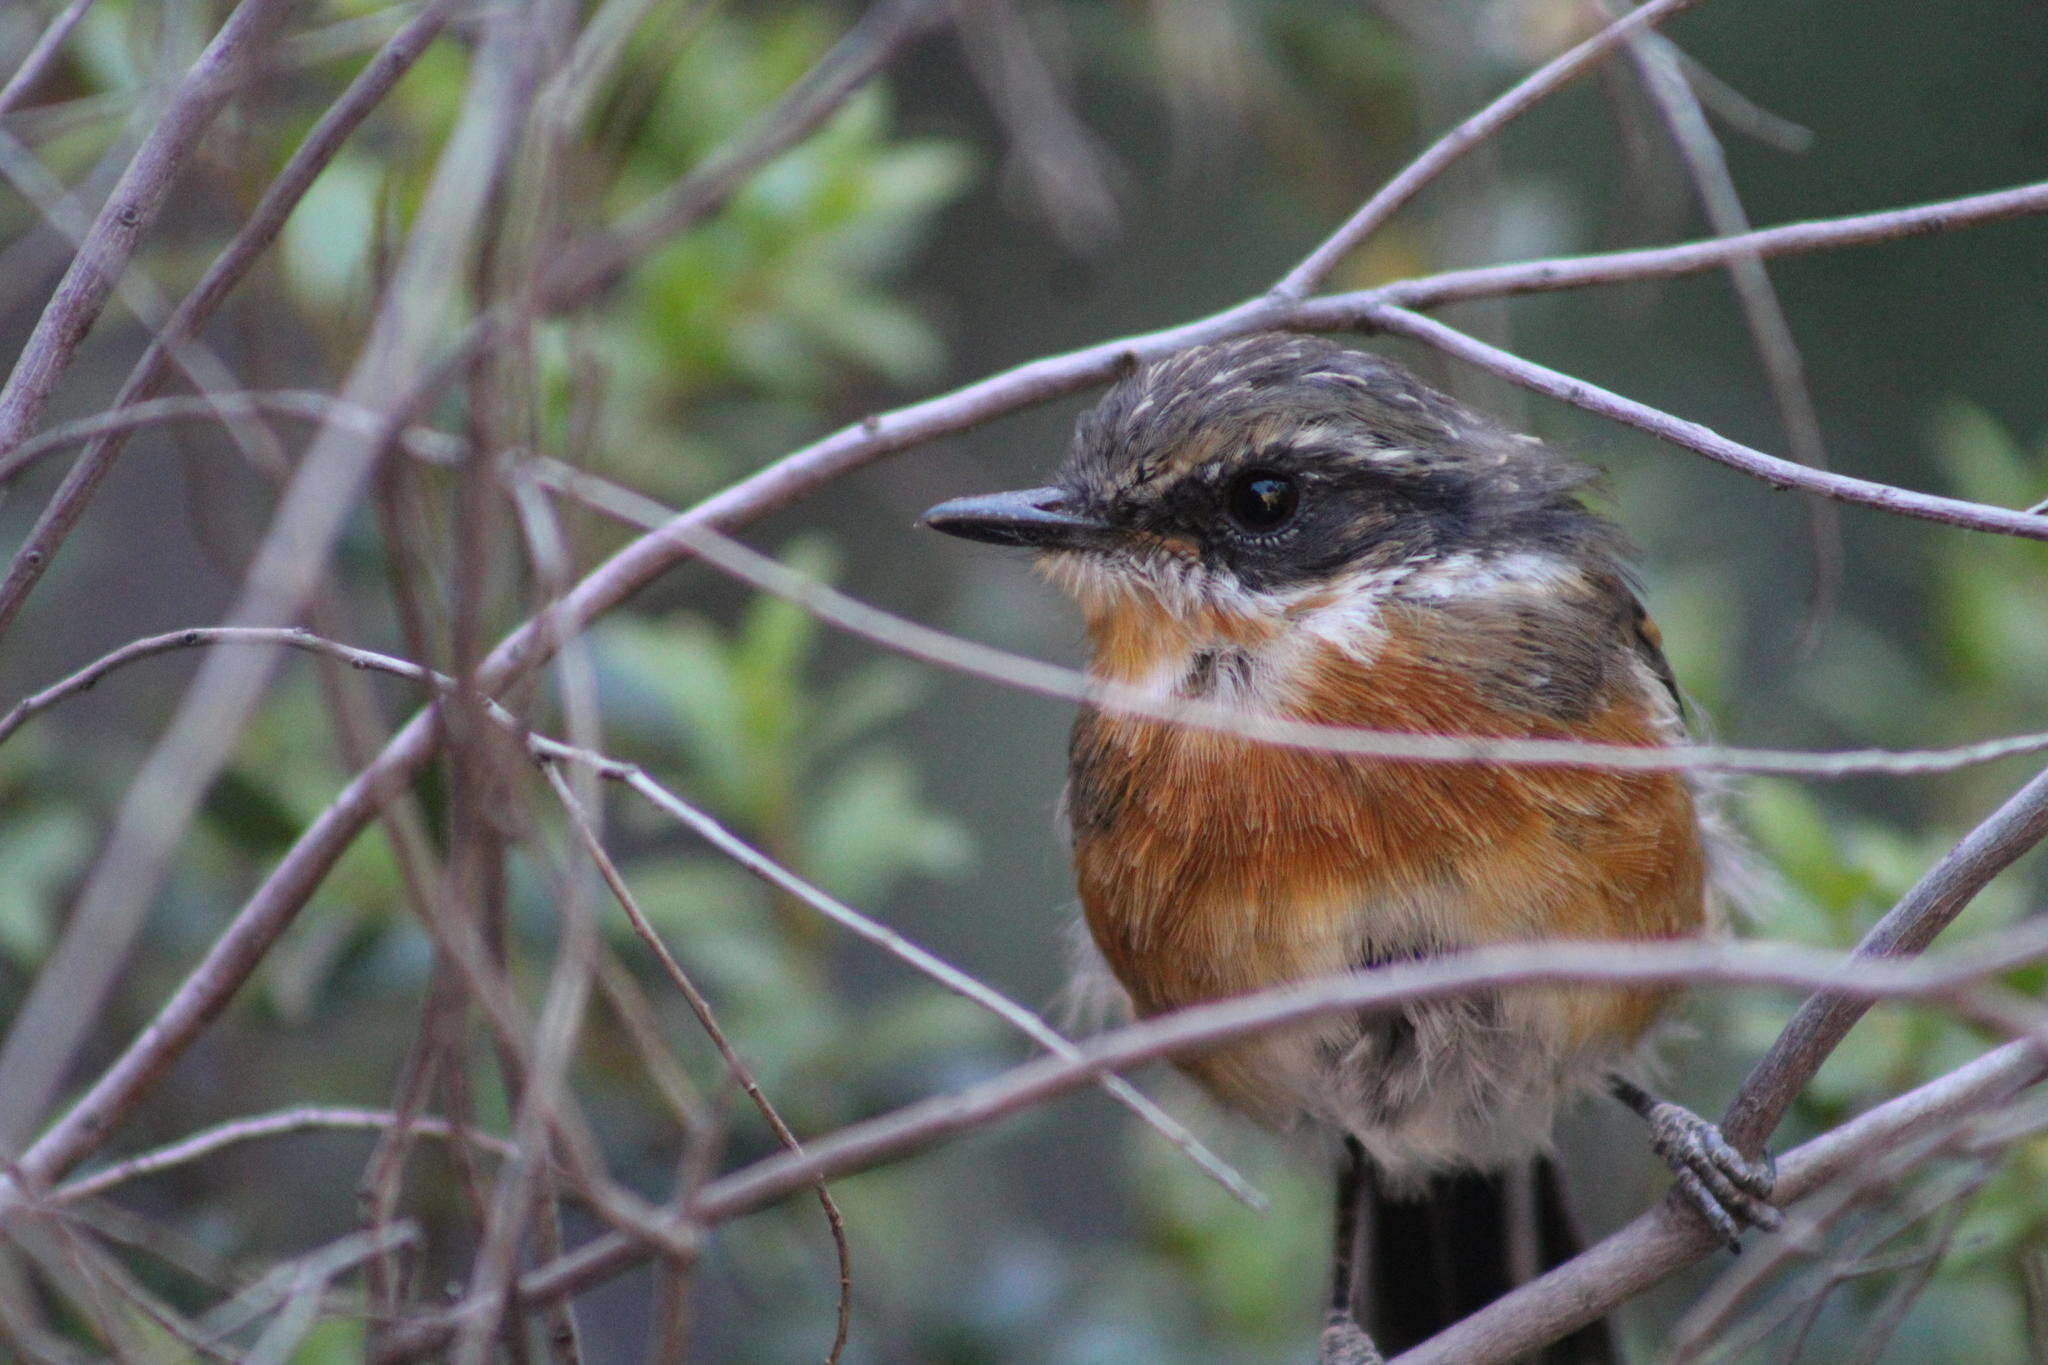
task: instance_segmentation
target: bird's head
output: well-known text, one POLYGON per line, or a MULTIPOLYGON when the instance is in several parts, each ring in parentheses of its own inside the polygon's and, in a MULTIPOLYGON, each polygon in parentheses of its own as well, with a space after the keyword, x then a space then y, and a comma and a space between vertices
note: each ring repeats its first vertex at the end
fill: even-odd
POLYGON ((1496 554, 1534 551, 1571 555, 1606 546, 1610 533, 1576 498, 1590 476, 1543 447, 1429 388, 1396 364, 1322 339, 1289 334, 1263 334, 1182 352, 1134 370, 1080 421, 1069 457, 1048 487, 952 500, 926 512, 925 524, 954 536, 1042 551, 1045 570, 1093 615, 1126 607, 1244 621, 1285 619, 1307 602, 1363 592, 1426 589, 1430 574, 1465 570, 1496 554))

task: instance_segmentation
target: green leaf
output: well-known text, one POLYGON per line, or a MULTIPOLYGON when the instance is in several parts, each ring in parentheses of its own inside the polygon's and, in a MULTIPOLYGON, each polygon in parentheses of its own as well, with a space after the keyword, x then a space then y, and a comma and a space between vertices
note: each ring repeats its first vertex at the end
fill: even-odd
POLYGON ((972 862, 972 841, 964 827, 949 817, 927 809, 920 802, 916 772, 899 754, 870 750, 855 757, 831 776, 816 804, 804 836, 805 865, 819 881, 836 894, 857 903, 877 897, 906 873, 942 876, 957 874, 972 862))
POLYGON ((631 684, 660 698, 669 711, 663 720, 674 725, 674 735, 687 751, 696 777, 723 811, 749 814, 756 808, 752 756, 747 740, 744 702, 726 646, 706 621, 684 615, 657 622, 617 618, 594 636, 601 665, 624 674, 631 684))
POLYGON ((333 308, 356 298, 369 275, 370 256, 384 184, 384 174, 373 159, 343 152, 320 175, 284 225, 279 249, 288 277, 312 305, 333 308))
POLYGON ((1934 450, 1957 497, 2000 506, 2027 505, 2041 497, 2036 476, 2011 436, 1984 410, 1971 404, 1955 402, 1946 406, 1934 423, 1934 450))
MULTIPOLYGON (((817 622, 803 607, 763 592, 750 601, 738 628, 733 648, 734 679, 741 695, 748 737, 758 754, 786 754, 807 717, 801 677, 817 637, 817 622)), ((792 569, 813 580, 830 581, 836 573, 836 556, 822 537, 808 536, 791 543, 780 556, 792 569)))
POLYGON ((924 676, 901 659, 872 660, 838 682, 818 707, 818 719, 811 741, 813 751, 823 753, 863 737, 911 712, 930 693, 924 676))

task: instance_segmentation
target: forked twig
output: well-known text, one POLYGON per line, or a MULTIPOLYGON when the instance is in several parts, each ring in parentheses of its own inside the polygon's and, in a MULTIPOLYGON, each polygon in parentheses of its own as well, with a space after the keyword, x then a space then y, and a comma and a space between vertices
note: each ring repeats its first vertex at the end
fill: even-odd
MULTIPOLYGON (((676 959, 640 907, 559 766, 551 764, 544 770, 575 834, 626 915, 634 931, 649 948, 678 992, 682 995, 732 1075, 762 1115, 779 1143, 788 1151, 801 1154, 803 1146, 762 1089, 750 1066, 732 1045, 707 1000, 676 959)), ((850 1330, 852 1294, 851 1264, 843 1215, 822 1178, 814 1184, 816 1195, 828 1222, 837 1261, 839 1290, 835 1333, 826 1361, 835 1363, 842 1355, 850 1330)))

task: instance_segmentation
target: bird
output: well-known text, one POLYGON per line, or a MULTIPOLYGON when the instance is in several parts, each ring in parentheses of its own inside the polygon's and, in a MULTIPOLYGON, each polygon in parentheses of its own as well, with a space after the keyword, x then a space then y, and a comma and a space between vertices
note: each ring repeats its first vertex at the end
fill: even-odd
MULTIPOLYGON (((1584 502, 1596 475, 1552 448, 1436 391, 1390 360, 1310 334, 1256 333, 1129 365, 1077 427, 1069 453, 1049 486, 951 500, 928 510, 924 525, 959 538, 1037 550, 1039 569, 1081 607, 1093 678, 1161 700, 1203 701, 1249 714, 1379 731, 1665 747, 1687 739, 1686 707, 1630 572, 1625 537, 1584 502)), ((1091 954, 1140 1018, 1289 983, 1503 944, 1691 939, 1720 932, 1736 850, 1721 829, 1715 793, 1685 771, 1415 762, 1290 746, 1144 714, 1083 706, 1072 728, 1062 807, 1091 954)), ((1415 1344, 1508 1290, 1514 1264, 1558 1265, 1578 1248, 1549 1149, 1559 1107, 1603 1090, 1641 1115, 1683 1198, 1724 1241, 1779 1224, 1770 1157, 1745 1158, 1709 1123, 1647 1085, 1646 1043, 1670 1002, 1669 988, 1576 985, 1486 990, 1336 1017, 1183 1055, 1176 1064, 1223 1104, 1280 1129, 1313 1124, 1338 1138, 1333 1264, 1319 1359, 1349 1364, 1415 1344)), ((1599 1323, 1553 1347, 1553 1359, 1612 1359, 1613 1339, 1599 1323)))

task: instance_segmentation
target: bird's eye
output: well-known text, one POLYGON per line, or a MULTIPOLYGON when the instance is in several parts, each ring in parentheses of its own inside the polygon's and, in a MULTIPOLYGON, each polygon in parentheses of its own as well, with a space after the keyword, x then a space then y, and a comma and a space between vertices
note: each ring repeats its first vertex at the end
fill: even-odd
POLYGON ((1276 531, 1293 518, 1299 506, 1300 492, 1297 482, 1287 475, 1268 469, 1256 468, 1240 472, 1225 490, 1226 509, 1231 520, 1244 531, 1262 534, 1276 531))

